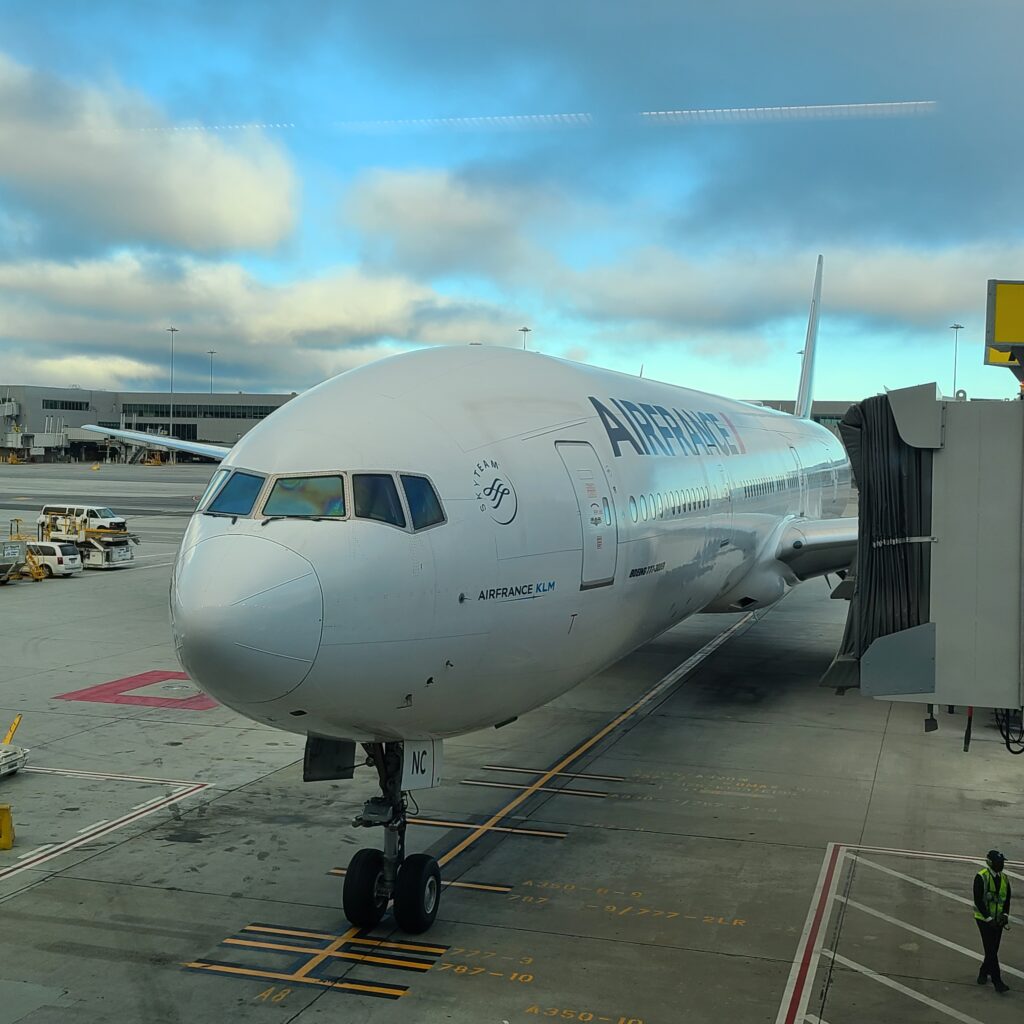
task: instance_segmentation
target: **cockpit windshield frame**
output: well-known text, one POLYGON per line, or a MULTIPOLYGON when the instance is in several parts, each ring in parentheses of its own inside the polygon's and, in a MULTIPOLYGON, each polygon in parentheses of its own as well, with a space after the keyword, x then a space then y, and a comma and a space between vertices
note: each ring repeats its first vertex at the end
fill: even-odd
POLYGON ((240 467, 221 467, 212 479, 204 498, 196 509, 206 515, 261 520, 265 523, 281 520, 312 521, 351 521, 374 522, 409 534, 425 532, 445 525, 449 520, 438 490, 429 476, 421 472, 397 469, 317 470, 265 474, 240 467), (341 515, 327 514, 285 514, 272 512, 267 509, 277 484, 283 480, 309 479, 319 477, 340 478, 345 512, 341 515), (376 517, 356 514, 354 476, 389 477, 398 500, 394 510, 401 513, 403 520, 401 524, 376 517), (237 472, 262 479, 262 485, 248 513, 219 511, 212 507, 230 483, 237 472), (417 528, 404 481, 412 478, 424 481, 433 493, 442 518, 417 528))
POLYGON ((351 483, 348 479, 349 472, 334 469, 300 472, 292 472, 276 474, 268 478, 268 483, 259 506, 257 518, 270 519, 320 520, 346 520, 352 517, 351 508, 351 483), (272 498, 277 484, 282 481, 293 480, 306 480, 314 478, 340 478, 342 486, 342 499, 344 510, 343 514, 318 513, 302 514, 269 512, 266 508, 272 498))
POLYGON ((230 475, 223 479, 212 496, 206 496, 206 506, 201 510, 203 515, 227 517, 235 519, 240 518, 252 518, 254 509, 260 505, 266 490, 268 478, 265 474, 240 467, 230 467, 230 475), (245 476, 259 481, 259 486, 253 493, 252 499, 246 511, 218 509, 214 507, 223 498, 228 499, 228 490, 238 475, 245 476))

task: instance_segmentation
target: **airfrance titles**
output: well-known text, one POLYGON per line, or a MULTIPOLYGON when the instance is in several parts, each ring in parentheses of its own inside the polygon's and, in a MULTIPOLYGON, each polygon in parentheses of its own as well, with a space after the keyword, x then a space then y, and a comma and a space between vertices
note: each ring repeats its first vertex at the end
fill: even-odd
POLYGON ((614 410, 597 398, 588 396, 604 425, 615 456, 623 455, 622 446, 627 445, 638 455, 686 456, 711 454, 729 456, 743 453, 745 448, 734 426, 724 412, 693 411, 635 402, 624 399, 608 399, 614 410))
POLYGON ((480 590, 478 600, 482 601, 495 600, 500 601, 523 600, 538 597, 554 590, 556 586, 556 581, 539 581, 524 584, 480 590))

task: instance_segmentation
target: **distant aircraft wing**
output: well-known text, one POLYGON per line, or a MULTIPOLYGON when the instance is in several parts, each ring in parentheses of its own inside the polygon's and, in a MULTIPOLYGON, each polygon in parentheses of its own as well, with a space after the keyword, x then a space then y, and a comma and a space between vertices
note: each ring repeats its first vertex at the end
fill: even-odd
POLYGON ((176 450, 198 455, 220 461, 232 450, 228 447, 183 440, 137 431, 102 427, 87 423, 81 429, 107 436, 115 437, 133 444, 176 450))
POLYGON ((798 579, 802 580, 849 568, 856 555, 858 535, 858 519, 854 517, 823 520, 799 520, 790 524, 781 536, 775 557, 790 568, 798 579))

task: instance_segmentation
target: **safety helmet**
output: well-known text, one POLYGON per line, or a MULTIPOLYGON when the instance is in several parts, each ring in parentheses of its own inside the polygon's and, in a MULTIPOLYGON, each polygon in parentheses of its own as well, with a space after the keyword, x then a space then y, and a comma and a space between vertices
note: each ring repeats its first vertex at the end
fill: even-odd
POLYGON ((993 849, 988 852, 986 856, 986 863, 990 869, 997 872, 1001 872, 1005 864, 1005 857, 1000 851, 993 849))

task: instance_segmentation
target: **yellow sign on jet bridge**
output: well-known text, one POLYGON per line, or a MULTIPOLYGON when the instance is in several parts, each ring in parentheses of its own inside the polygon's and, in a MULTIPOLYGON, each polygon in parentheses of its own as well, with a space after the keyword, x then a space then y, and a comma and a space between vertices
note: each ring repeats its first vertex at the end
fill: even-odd
POLYGON ((1024 346, 1024 281, 988 280, 988 289, 984 364, 1017 367, 1022 365, 1010 346, 1024 346))

